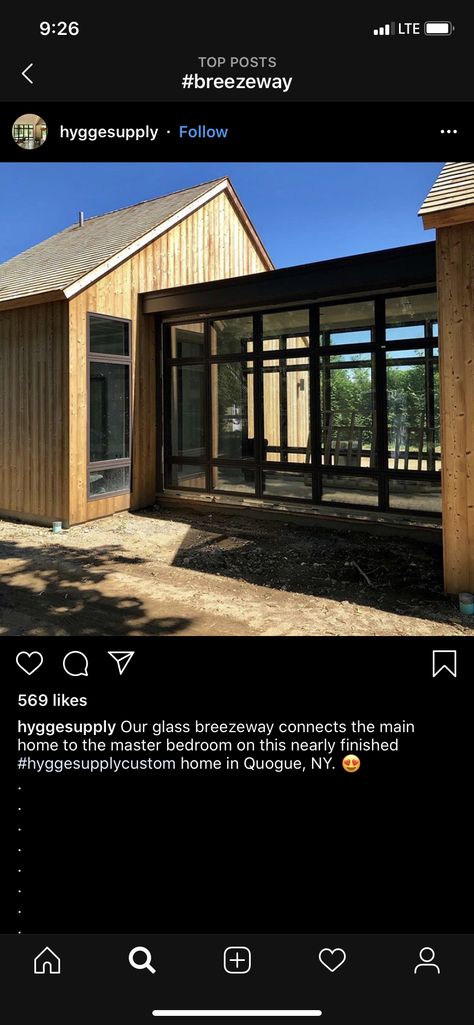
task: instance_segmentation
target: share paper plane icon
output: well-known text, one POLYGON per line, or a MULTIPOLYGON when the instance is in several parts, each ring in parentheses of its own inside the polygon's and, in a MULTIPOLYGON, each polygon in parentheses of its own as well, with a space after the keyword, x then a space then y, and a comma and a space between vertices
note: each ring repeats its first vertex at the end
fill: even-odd
POLYGON ((116 661, 118 670, 120 675, 122 675, 132 658, 135 653, 134 651, 109 651, 108 654, 116 661))

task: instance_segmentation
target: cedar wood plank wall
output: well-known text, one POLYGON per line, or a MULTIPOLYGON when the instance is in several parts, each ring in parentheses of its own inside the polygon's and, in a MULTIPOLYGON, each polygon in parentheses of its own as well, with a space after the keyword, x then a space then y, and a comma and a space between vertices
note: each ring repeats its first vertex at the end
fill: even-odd
POLYGON ((54 519, 67 520, 68 510, 68 343, 68 320, 66 301, 37 305, 0 312, 0 512, 15 517, 50 523, 54 519))
POLYGON ((140 293, 257 272, 268 269, 226 195, 221 193, 178 225, 73 299, 69 303, 70 355, 70 407, 69 430, 70 463, 69 486, 69 523, 78 523, 129 508, 140 508, 153 503, 156 492, 156 419, 154 318, 141 313, 140 293), (132 319, 132 410, 133 414, 132 495, 87 501, 87 389, 86 317, 88 312, 100 313, 132 319))
MULTIPOLYGON (((287 359, 288 366, 300 365, 302 369, 288 373, 286 381, 287 415, 287 436, 288 446, 307 449, 309 442, 310 413, 309 408, 309 367, 306 363, 308 356, 303 347, 300 357, 287 359)), ((279 374, 270 373, 264 374, 263 389, 264 417, 264 435, 270 446, 280 446, 282 441, 281 436, 280 412, 281 406, 281 383, 279 374)), ((306 453, 291 453, 288 458, 293 462, 305 464, 306 460, 306 453)), ((280 462, 280 457, 278 453, 269 452, 267 458, 269 462, 280 462)), ((279 366, 279 360, 266 360, 266 366, 279 366)))
POLYGON ((445 587, 448 592, 474 591, 474 222, 437 228, 438 296, 439 308, 442 459, 443 531, 445 580, 445 587))

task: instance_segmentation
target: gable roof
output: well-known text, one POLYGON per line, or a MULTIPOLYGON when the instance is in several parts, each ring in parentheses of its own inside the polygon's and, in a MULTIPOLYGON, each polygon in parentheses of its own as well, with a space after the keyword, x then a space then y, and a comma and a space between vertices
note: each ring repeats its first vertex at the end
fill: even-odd
POLYGON ((60 293, 69 298, 136 252, 223 191, 227 192, 249 231, 265 262, 272 268, 272 263, 228 178, 222 178, 131 206, 87 219, 81 227, 76 223, 0 265, 0 302, 48 294, 60 293))
POLYGON ((448 162, 443 167, 422 205, 418 213, 425 218, 432 214, 438 214, 446 211, 473 205, 474 201, 474 162, 448 162))

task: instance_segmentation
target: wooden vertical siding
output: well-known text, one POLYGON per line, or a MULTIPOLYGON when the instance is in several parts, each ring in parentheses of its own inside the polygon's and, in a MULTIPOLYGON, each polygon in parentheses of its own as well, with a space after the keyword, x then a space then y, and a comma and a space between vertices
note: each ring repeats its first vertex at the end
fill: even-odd
POLYGON ((65 301, 23 307, 0 312, 0 513, 16 517, 50 524, 54 519, 68 521, 68 324, 67 305, 65 301))
MULTIPOLYGON (((264 436, 270 448, 282 446, 280 415, 283 400, 282 387, 286 392, 286 410, 287 442, 288 448, 302 448, 304 452, 289 452, 286 458, 291 463, 305 463, 309 440, 310 419, 309 406, 309 367, 306 362, 308 358, 303 350, 300 357, 290 357, 287 361, 287 366, 301 366, 300 370, 286 373, 286 385, 280 373, 264 373, 263 409, 264 423, 264 436)), ((267 459, 271 462, 281 462, 283 457, 279 452, 268 452, 267 459)), ((279 366, 279 359, 265 360, 265 367, 279 366)))
POLYGON ((146 292, 252 273, 268 269, 228 197, 222 193, 74 298, 69 302, 70 354, 70 482, 69 486, 70 522, 76 523, 103 516, 122 509, 144 507, 154 502, 156 491, 156 445, 155 340, 153 316, 142 314, 141 295, 146 292), (132 494, 87 501, 87 312, 129 318, 132 322, 132 404, 133 426, 132 468, 132 494))
POLYGON ((474 590, 474 222, 438 228, 437 237, 441 409, 443 524, 445 583, 446 590, 451 593, 474 590))

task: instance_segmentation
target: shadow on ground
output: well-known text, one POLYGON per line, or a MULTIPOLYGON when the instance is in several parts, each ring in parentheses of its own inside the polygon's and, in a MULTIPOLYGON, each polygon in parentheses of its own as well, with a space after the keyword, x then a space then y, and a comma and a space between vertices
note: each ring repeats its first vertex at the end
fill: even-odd
POLYGON ((180 513, 159 509, 142 514, 188 523, 190 528, 173 562, 175 566, 248 582, 276 590, 299 593, 440 622, 471 626, 459 613, 454 600, 443 592, 442 548, 440 544, 401 537, 379 536, 349 530, 341 531, 260 521, 213 514, 180 513))
POLYGON ((2 544, 0 556, 0 634, 25 635, 29 634, 64 635, 125 635, 131 632, 141 635, 167 635, 178 633, 191 623, 190 619, 179 617, 150 618, 143 603, 133 594, 104 595, 101 586, 111 579, 111 567, 123 571, 129 566, 146 563, 139 557, 123 555, 120 546, 109 546, 84 549, 46 545, 32 548, 15 541, 2 544), (7 560, 15 560, 15 566, 8 569, 4 568, 7 560))

